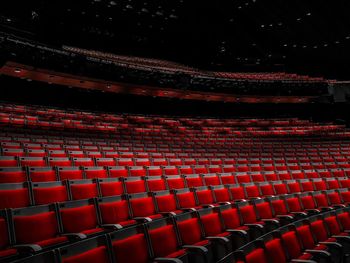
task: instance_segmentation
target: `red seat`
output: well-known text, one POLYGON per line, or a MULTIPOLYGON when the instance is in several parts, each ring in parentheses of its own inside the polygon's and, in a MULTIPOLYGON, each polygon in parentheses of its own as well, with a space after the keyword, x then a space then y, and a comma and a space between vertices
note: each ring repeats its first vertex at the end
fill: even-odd
POLYGON ((18 245, 33 244, 37 245, 41 248, 45 248, 50 247, 67 242, 68 238, 59 234, 59 227, 55 211, 52 206, 43 206, 39 207, 31 207, 11 210, 13 220, 15 237, 16 243, 18 245))
POLYGON ((105 167, 84 167, 83 170, 85 174, 85 178, 87 179, 102 178, 106 178, 108 177, 108 173, 107 172, 104 168, 105 167))
POLYGON ((78 167, 58 167, 57 169, 57 173, 59 178, 61 181, 68 180, 78 180, 83 179, 83 171, 78 167))
POLYGON ((0 209, 9 208, 15 208, 26 207, 32 204, 27 183, 15 183, 13 184, 1 184, 0 187, 0 209))
POLYGON ((6 168, 0 168, 0 184, 3 183, 21 183, 27 181, 27 177, 26 173, 24 169, 19 167, 10 167, 6 168))
POLYGON ((157 213, 155 206, 153 202, 153 198, 148 196, 144 193, 138 194, 129 195, 129 201, 132 213, 134 218, 151 218, 152 220, 163 217, 161 215, 157 213))
POLYGON ((116 178, 105 178, 107 179, 100 178, 99 180, 98 178, 99 189, 100 187, 101 194, 103 197, 107 196, 111 196, 122 195, 124 192, 123 183, 119 180, 116 178))
POLYGON ((32 182, 49 182, 56 181, 57 179, 56 172, 53 168, 49 167, 32 167, 28 168, 29 177, 32 182))
POLYGON ((77 201, 73 201, 64 203, 59 203, 59 211, 61 218, 63 229, 63 233, 80 233, 88 236, 96 234, 103 232, 103 229, 98 226, 98 222, 96 210, 95 206, 87 200, 81 200, 77 201))
POLYGON ((32 183, 32 188, 34 201, 35 205, 40 205, 49 204, 57 202, 63 202, 68 201, 68 194, 67 190, 66 185, 61 182, 45 182, 41 183, 32 183))
POLYGON ((70 189, 72 200, 76 200, 93 198, 98 196, 98 191, 97 184, 92 180, 70 180, 72 181, 68 181, 68 184, 70 189))
POLYGON ((102 198, 98 199, 97 202, 101 216, 101 220, 102 226, 107 225, 117 225, 113 228, 117 229, 119 228, 118 225, 123 227, 132 225, 137 223, 131 218, 128 204, 127 200, 120 196, 115 196, 111 197, 102 198))

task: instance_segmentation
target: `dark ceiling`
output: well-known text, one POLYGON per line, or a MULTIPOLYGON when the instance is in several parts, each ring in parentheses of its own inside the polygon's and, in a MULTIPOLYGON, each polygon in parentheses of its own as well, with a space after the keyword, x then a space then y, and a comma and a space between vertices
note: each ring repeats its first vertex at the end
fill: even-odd
POLYGON ((338 79, 350 79, 350 0, 325 1, 321 0, 224 0, 215 1, 197 0, 154 0, 150 1, 130 0, 19 0, 3 0, 0 7, 1 26, 4 31, 14 30, 18 33, 55 45, 68 45, 111 52, 118 54, 132 55, 172 60, 204 69, 232 71, 286 71, 338 79))

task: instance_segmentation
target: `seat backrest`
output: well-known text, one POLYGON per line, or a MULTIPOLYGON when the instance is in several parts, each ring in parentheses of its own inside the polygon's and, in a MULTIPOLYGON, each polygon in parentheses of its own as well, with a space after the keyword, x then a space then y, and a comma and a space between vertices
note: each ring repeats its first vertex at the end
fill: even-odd
POLYGON ((59 211, 64 233, 83 233, 97 228, 99 222, 97 217, 96 208, 94 204, 87 200, 80 200, 78 201, 72 201, 63 203, 59 203, 59 211))
POLYGON ((49 206, 43 206, 33 207, 14 209, 10 211, 13 223, 15 236, 15 241, 17 245, 24 244, 34 244, 51 239, 56 238, 59 233, 59 225, 57 221, 55 205, 49 206))
POLYGON ((119 224, 123 226, 130 223, 131 224, 135 222, 130 222, 131 218, 128 202, 126 198, 121 196, 114 196, 112 197, 106 197, 97 199, 97 204, 98 210, 101 216, 101 223, 104 224, 119 224))
POLYGON ((89 180, 88 179, 84 180, 72 180, 68 181, 69 191, 70 189, 71 199, 74 200, 87 199, 99 196, 97 183, 93 180, 89 180))
POLYGON ((32 204, 32 199, 30 194, 29 187, 28 183, 15 183, 13 184, 0 184, 0 209, 11 208, 15 208, 26 207, 32 204))
POLYGON ((56 202, 64 202, 69 200, 69 197, 66 184, 63 184, 65 183, 58 181, 60 182, 52 182, 32 183, 31 186, 33 194, 33 202, 37 205, 41 205, 48 204, 56 202))
POLYGON ((65 263, 76 263, 91 262, 108 263, 112 263, 108 249, 107 241, 105 235, 85 240, 68 245, 58 249, 59 259, 60 257, 60 262, 65 263))

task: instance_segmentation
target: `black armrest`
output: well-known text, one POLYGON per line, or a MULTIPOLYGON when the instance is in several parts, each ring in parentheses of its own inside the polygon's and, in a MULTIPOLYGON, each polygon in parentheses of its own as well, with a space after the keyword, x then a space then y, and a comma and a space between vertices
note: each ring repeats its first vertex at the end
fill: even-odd
POLYGON ((164 258, 158 257, 160 258, 155 258, 153 262, 162 262, 177 263, 183 263, 180 259, 174 258, 164 258))
POLYGON ((343 246, 340 244, 336 242, 319 242, 319 244, 329 246, 335 247, 341 249, 343 246))
POLYGON ((245 202, 248 200, 244 199, 237 199, 233 201, 236 203, 243 202, 245 202))
POLYGON ((205 204, 200 206, 204 207, 202 208, 214 208, 215 206, 211 204, 205 204))
POLYGON ((160 214, 166 216, 176 216, 176 213, 172 212, 157 212, 160 214))
POLYGON ((331 237, 338 239, 336 240, 340 240, 346 242, 350 242, 350 237, 348 236, 339 236, 335 235, 331 237))
POLYGON ((205 238, 212 241, 216 241, 224 243, 225 245, 231 241, 227 238, 225 237, 216 237, 210 236, 205 238))
POLYGON ((222 205, 230 205, 232 203, 228 202, 220 202, 217 204, 222 205))
POLYGON ((260 224, 244 224, 245 226, 257 228, 262 229, 264 228, 264 226, 260 224))
POLYGON ((25 244, 21 245, 16 245, 12 247, 15 248, 20 254, 24 253, 22 254, 36 253, 41 251, 42 249, 42 247, 36 244, 25 244))
POLYGON ((290 263, 318 263, 316 261, 310 260, 295 259, 294 259, 290 261, 292 262, 290 263))
POLYGON ((343 204, 335 204, 331 206, 334 206, 332 207, 339 208, 343 208, 347 207, 343 204))
POLYGON ((275 219, 263 219, 260 221, 273 224, 278 225, 279 225, 279 221, 275 219))
POLYGON ((148 217, 134 217, 136 218, 132 218, 139 223, 143 223, 152 222, 152 219, 148 217))
POLYGON ((123 228, 123 226, 119 224, 105 224, 101 225, 101 227, 110 230, 108 229, 113 230, 119 230, 123 228))
POLYGON ((293 215, 299 215, 305 217, 307 217, 307 213, 303 212, 289 212, 293 215))
POLYGON ((305 252, 310 253, 310 254, 324 257, 331 257, 331 254, 329 252, 322 250, 318 250, 308 249, 306 250, 305 251, 305 252))
POLYGON ((281 219, 290 220, 294 220, 294 217, 290 215, 277 215, 276 217, 281 219))
POLYGON ((248 235, 248 233, 244 230, 232 229, 228 229, 225 231, 232 233, 232 234, 236 234, 241 236, 245 236, 244 237, 248 235))
POLYGON ((198 211, 194 208, 182 208, 181 210, 185 212, 189 212, 198 211))
POLYGON ((318 209, 305 209, 305 211, 315 213, 320 213, 320 210, 318 209))
POLYGON ((84 234, 80 233, 65 233, 67 234, 62 234, 62 236, 64 236, 68 237, 69 240, 75 240, 73 241, 80 240, 87 238, 88 237, 84 234))

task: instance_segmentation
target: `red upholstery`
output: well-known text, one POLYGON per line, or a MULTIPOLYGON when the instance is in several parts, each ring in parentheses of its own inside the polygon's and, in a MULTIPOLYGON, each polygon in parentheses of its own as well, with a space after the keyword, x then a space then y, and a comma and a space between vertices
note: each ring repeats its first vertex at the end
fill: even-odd
POLYGON ((48 204, 56 202, 63 202, 68 200, 68 198, 67 191, 65 186, 58 186, 54 187, 34 187, 33 190, 35 204, 38 205, 48 204))
POLYGON ((182 178, 175 178, 173 179, 170 178, 166 179, 169 189, 180 189, 185 188, 185 186, 184 182, 182 178))
POLYGON ((213 195, 211 190, 199 190, 201 191, 196 191, 197 196, 199 204, 202 205, 213 204, 214 202, 213 195))
POLYGON ((230 188, 230 189, 233 200, 238 200, 245 199, 245 195, 244 188, 242 187, 234 187, 230 188))
POLYGON ((187 183, 187 187, 189 188, 203 186, 202 178, 199 176, 195 176, 197 177, 189 177, 185 179, 187 183))
POLYGON ((70 186, 72 195, 72 199, 74 200, 87 199, 91 198, 96 197, 98 196, 97 185, 95 184, 74 184, 70 186))
POLYGON ((86 206, 78 207, 61 209, 60 211, 63 225, 63 229, 65 233, 82 233, 89 234, 102 231, 97 226, 97 219, 94 205, 88 205, 86 206))
POLYGON ((28 189, 26 188, 21 188, 23 189, 4 190, 0 190, 0 209, 9 208, 17 208, 29 206, 30 204, 28 189))
POLYGON ((148 256, 147 243, 144 234, 137 234, 130 237, 120 240, 112 242, 112 247, 114 251, 116 262, 121 263, 148 263, 149 255, 148 256))
POLYGON ((14 216, 14 222, 16 241, 17 244, 37 244, 43 247, 52 245, 60 243, 67 241, 67 237, 58 237, 58 225, 55 212, 51 211, 53 212, 49 212, 28 216, 14 216))
POLYGON ((147 197, 143 198, 139 198, 131 199, 130 202, 131 207, 132 211, 134 217, 147 217, 156 218, 161 216, 159 215, 157 215, 156 212, 152 197, 147 197))
POLYGON ((93 263, 97 262, 102 263, 110 263, 108 256, 107 248, 105 246, 102 246, 92 249, 80 254, 65 258, 63 258, 62 262, 65 263, 93 263))
POLYGON ((201 227, 200 229, 198 218, 193 218, 191 219, 185 220, 181 222, 178 222, 179 234, 180 232, 181 239, 184 245, 198 245, 198 243, 202 241, 201 227))
POLYGON ((264 249, 260 248, 258 248, 254 250, 247 255, 246 256, 246 263, 268 263, 269 261, 264 251, 264 249))
POLYGON ((130 220, 129 215, 129 209, 128 204, 126 200, 121 200, 121 201, 105 203, 99 203, 99 207, 101 212, 102 223, 105 224, 119 224, 123 226, 127 225, 131 225, 137 222, 133 220, 130 220))
POLYGON ((271 261, 271 263, 286 263, 287 261, 283 246, 282 245, 281 240, 276 238, 266 243, 265 242, 266 253, 268 257, 271 261))
POLYGON ((229 190, 227 188, 224 188, 220 189, 214 189, 213 191, 217 202, 227 202, 231 201, 229 190))
POLYGON ((174 195, 166 195, 162 196, 156 196, 155 200, 156 200, 159 211, 160 212, 178 212, 174 195))
POLYGON ((25 171, 19 169, 15 171, 9 171, 3 170, 5 171, 0 170, 0 183, 19 183, 27 181, 26 175, 25 171))
POLYGON ((169 225, 167 226, 161 227, 156 229, 150 230, 149 233, 155 257, 168 257, 170 258, 175 257, 179 257, 185 254, 185 250, 178 250, 178 243, 176 238, 176 234, 173 226, 169 225))
POLYGON ((293 259, 297 259, 302 255, 302 251, 298 240, 295 232, 293 230, 282 235, 282 239, 288 252, 289 256, 293 259))
POLYGON ((135 193, 139 193, 146 192, 145 182, 142 180, 137 180, 135 181, 126 181, 125 184, 127 192, 128 193, 130 194, 135 193))
POLYGON ((178 197, 179 204, 181 208, 194 208, 196 207, 196 203, 195 198, 193 192, 189 192, 187 193, 177 194, 177 199, 178 197))
POLYGON ((76 180, 83 179, 83 172, 80 170, 58 170, 59 176, 61 181, 68 180, 76 180))
POLYGON ((30 171, 30 177, 32 182, 43 182, 56 181, 56 174, 54 170, 47 170, 43 171, 37 170, 33 170, 35 171, 30 171))
POLYGON ((100 183, 100 187, 102 196, 114 196, 123 194, 124 190, 123 187, 122 182, 107 182, 103 183, 104 182, 100 183))

